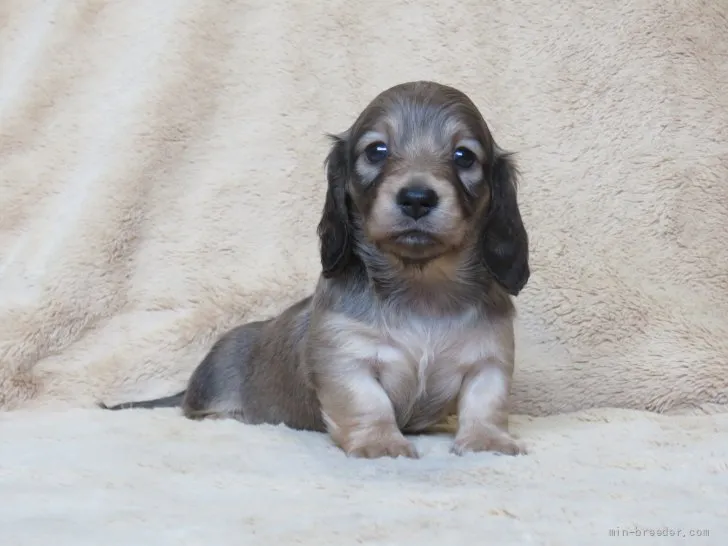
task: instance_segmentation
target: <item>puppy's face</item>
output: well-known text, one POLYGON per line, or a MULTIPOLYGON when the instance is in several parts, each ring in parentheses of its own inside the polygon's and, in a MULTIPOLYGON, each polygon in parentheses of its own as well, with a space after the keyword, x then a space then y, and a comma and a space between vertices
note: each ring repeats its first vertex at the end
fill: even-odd
POLYGON ((406 265, 426 263, 443 255, 467 250, 478 253, 476 257, 509 293, 516 295, 528 280, 528 241, 516 200, 515 169, 508 156, 498 149, 481 114, 468 97, 457 89, 432 82, 411 82, 392 87, 379 95, 365 108, 351 127, 342 135, 333 137, 334 143, 327 159, 328 192, 319 228, 323 276, 333 276, 343 271, 356 253, 356 237, 362 237, 381 251, 406 265))
POLYGON ((362 113, 349 133, 351 174, 348 179, 347 189, 354 207, 359 213, 364 233, 368 240, 383 251, 408 262, 425 262, 461 247, 475 228, 475 224, 487 208, 489 196, 489 186, 485 175, 491 140, 484 122, 470 102, 459 93, 443 88, 430 89, 413 86, 392 89, 377 97, 362 113))

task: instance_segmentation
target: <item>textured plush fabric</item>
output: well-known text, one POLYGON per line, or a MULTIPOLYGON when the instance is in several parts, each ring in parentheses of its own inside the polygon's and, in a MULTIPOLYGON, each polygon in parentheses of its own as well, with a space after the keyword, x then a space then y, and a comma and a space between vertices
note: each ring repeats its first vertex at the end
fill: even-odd
POLYGON ((728 71, 727 8, 715 3, 601 3, 493 2, 370 3, 360 12, 344 2, 240 2, 175 0, 103 2, 13 0, 2 7, 0 119, 1 258, 0 311, 0 401, 4 407, 34 406, 52 401, 89 406, 95 399, 164 393, 179 387, 218 333, 233 324, 274 313, 312 289, 319 268, 315 232, 325 187, 322 163, 328 148, 323 133, 343 131, 373 96, 390 85, 411 79, 433 79, 462 88, 481 108, 499 144, 517 153, 523 175, 520 199, 532 242, 532 280, 519 299, 518 371, 514 394, 516 412, 543 413, 607 405, 660 410, 728 401, 728 71))
MULTIPOLYGON (((650 464, 642 436, 630 449, 630 434, 659 421, 644 412, 615 422, 563 420, 553 414, 607 407, 677 413, 721 413, 728 398, 728 3, 703 1, 540 2, 536 0, 371 2, 264 0, 3 0, 0 4, 0 409, 31 412, 2 414, 2 455, 22 461, 24 452, 81 473, 81 457, 106 457, 96 442, 118 430, 120 450, 138 441, 136 456, 160 461, 175 440, 190 448, 183 472, 204 472, 190 478, 190 488, 206 482, 209 503, 235 502, 235 496, 216 500, 215 483, 240 470, 236 455, 264 461, 262 476, 248 465, 234 494, 271 507, 287 482, 302 494, 281 503, 302 518, 318 509, 306 500, 324 474, 308 476, 302 453, 322 467, 337 466, 325 488, 355 476, 344 489, 363 503, 312 526, 310 533, 337 520, 407 509, 408 497, 376 504, 415 479, 425 485, 434 464, 448 475, 466 467, 508 475, 479 482, 490 496, 495 486, 519 502, 551 504, 537 513, 552 519, 559 506, 592 506, 607 523, 601 506, 559 489, 557 464, 595 473, 602 457, 622 457, 623 464, 650 464), (220 332, 236 324, 271 315, 312 290, 319 268, 315 230, 324 198, 325 133, 343 131, 371 98, 390 85, 414 79, 432 79, 461 88, 479 105, 499 145, 516 153, 522 176, 519 199, 531 240, 532 280, 517 299, 517 367, 512 403, 516 414, 538 416, 541 453, 525 459, 471 459, 466 463, 444 456, 446 442, 431 440, 439 459, 417 464, 378 462, 356 467, 322 445, 323 437, 220 424, 186 424, 163 412, 102 413, 93 404, 176 393, 220 332), (361 475, 380 483, 357 497, 361 475), (582 456, 571 461, 571 444, 582 456), (169 438, 179 428, 186 439, 169 438)), ((691 435, 677 454, 659 431, 653 431, 655 467, 627 505, 594 482, 583 486, 615 509, 610 525, 627 525, 627 514, 656 513, 644 499, 678 502, 679 490, 694 510, 716 499, 701 490, 713 479, 707 458, 676 474, 671 469, 690 454, 691 435)), ((478 508, 479 489, 464 481, 431 491, 426 521, 466 503, 473 532, 492 529, 487 500, 478 508)), ((39 466, 14 474, 17 518, 28 508, 39 466)), ((121 454, 114 455, 144 497, 150 472, 121 454)), ((707 442, 724 418, 706 415, 689 420, 707 442)), ((724 448, 701 445, 694 456, 725 456, 724 448)), ((184 521, 186 497, 179 493, 170 498, 184 521)), ((505 526, 530 527, 502 517, 505 526)))
POLYGON ((445 437, 416 438, 421 460, 361 460, 344 458, 324 437, 271 426, 245 428, 230 420, 201 423, 180 419, 173 410, 102 414, 95 410, 80 409, 43 414, 20 412, 1 425, 0 544, 16 546, 201 546, 262 546, 304 544, 310 546, 409 545, 435 546, 454 545, 670 545, 725 546, 728 532, 728 414, 712 416, 713 426, 706 426, 706 416, 661 416, 622 410, 590 410, 563 416, 514 419, 514 430, 528 439, 534 452, 526 457, 483 455, 457 457, 449 455, 445 437))

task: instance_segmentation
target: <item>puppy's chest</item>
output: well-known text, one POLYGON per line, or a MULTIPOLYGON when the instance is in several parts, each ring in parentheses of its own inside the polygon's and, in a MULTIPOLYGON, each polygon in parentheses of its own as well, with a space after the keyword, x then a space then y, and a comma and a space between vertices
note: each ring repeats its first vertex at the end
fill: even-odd
POLYGON ((489 340, 488 332, 466 317, 448 320, 414 318, 399 321, 398 326, 383 326, 378 329, 375 366, 377 372, 385 381, 389 380, 408 391, 410 395, 420 396, 427 391, 452 390, 452 385, 459 385, 462 376, 470 366, 488 356, 492 351, 492 344, 489 340))
POLYGON ((423 321, 413 321, 409 324, 392 328, 382 328, 377 334, 378 348, 377 360, 383 365, 399 367, 405 365, 414 367, 423 372, 433 369, 444 360, 449 360, 452 365, 456 365, 464 351, 463 343, 467 343, 461 331, 449 325, 444 326, 429 324, 423 321))
MULTIPOLYGON (((495 334, 488 326, 487 321, 478 318, 474 311, 448 318, 412 316, 383 316, 375 322, 362 322, 340 315, 332 315, 324 324, 322 330, 336 349, 335 361, 345 367, 369 366, 392 397, 416 399, 426 393, 453 394, 453 390, 459 387, 462 377, 472 365, 498 354, 498 345, 495 334)), ((319 364, 326 365, 330 360, 324 359, 319 364)))

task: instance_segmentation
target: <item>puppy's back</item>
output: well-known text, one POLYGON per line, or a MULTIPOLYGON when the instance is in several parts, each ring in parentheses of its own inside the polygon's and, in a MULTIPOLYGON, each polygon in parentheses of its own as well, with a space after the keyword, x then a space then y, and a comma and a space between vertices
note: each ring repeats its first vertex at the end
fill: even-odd
POLYGON ((183 404, 183 411, 188 418, 232 417, 249 424, 282 423, 292 428, 323 431, 324 427, 315 391, 308 384, 300 362, 301 348, 309 326, 311 297, 298 301, 275 318, 251 323, 234 328, 221 337, 192 375, 183 404))

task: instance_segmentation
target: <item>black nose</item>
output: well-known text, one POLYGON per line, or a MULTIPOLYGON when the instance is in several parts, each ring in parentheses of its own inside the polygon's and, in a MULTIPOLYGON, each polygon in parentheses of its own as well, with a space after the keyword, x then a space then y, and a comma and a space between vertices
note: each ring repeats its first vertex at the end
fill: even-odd
POLYGON ((436 192, 430 188, 416 187, 407 187, 401 189, 397 195, 397 203, 404 214, 416 220, 430 213, 437 205, 439 200, 436 192))

